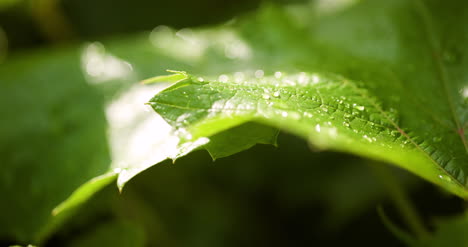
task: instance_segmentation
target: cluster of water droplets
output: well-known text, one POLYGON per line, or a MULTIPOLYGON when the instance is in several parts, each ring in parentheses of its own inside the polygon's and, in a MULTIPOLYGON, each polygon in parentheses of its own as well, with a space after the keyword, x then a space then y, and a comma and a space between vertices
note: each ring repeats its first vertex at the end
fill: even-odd
POLYGON ((317 74, 311 74, 303 72, 292 74, 288 74, 284 72, 279 71, 273 72, 270 74, 261 69, 256 69, 258 70, 253 70, 241 72, 236 72, 230 75, 226 74, 221 74, 216 80, 220 82, 225 82, 241 84, 249 84, 253 83, 258 84, 265 84, 274 85, 278 87, 284 87, 289 86, 293 87, 300 86, 308 86, 322 82, 322 77, 317 74))
MULTIPOLYGON (((206 87, 215 87, 214 91, 230 91, 232 96, 228 99, 222 98, 212 103, 208 118, 216 117, 222 114, 226 117, 234 117, 243 114, 247 116, 261 117, 278 121, 294 120, 295 123, 302 122, 302 126, 312 126, 311 131, 322 134, 326 133, 328 137, 335 138, 342 132, 354 138, 359 138, 368 143, 391 143, 396 141, 406 145, 411 143, 396 129, 392 122, 398 122, 397 113, 394 109, 390 109, 383 114, 377 103, 370 103, 373 99, 367 95, 365 97, 346 81, 322 75, 302 72, 293 74, 289 74, 281 71, 267 72, 261 69, 247 71, 219 75, 212 83, 208 83, 206 87)), ((212 81, 210 77, 207 81, 212 81)))

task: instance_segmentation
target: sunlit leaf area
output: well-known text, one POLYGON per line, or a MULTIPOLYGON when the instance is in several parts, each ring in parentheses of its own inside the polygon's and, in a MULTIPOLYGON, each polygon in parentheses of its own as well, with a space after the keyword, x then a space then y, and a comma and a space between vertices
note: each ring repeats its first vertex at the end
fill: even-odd
POLYGON ((359 246, 468 247, 468 82, 468 2, 460 0, 195 0, 0 0, 0 246, 71 247, 113 246, 118 247, 359 246))

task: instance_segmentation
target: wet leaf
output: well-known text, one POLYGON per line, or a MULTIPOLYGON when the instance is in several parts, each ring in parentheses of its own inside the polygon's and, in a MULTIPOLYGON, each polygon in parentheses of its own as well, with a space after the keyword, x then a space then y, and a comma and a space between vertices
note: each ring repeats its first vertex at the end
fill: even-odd
POLYGON ((155 96, 149 103, 169 124, 185 134, 180 136, 183 140, 207 138, 227 128, 253 121, 282 129, 307 139, 317 148, 343 151, 396 164, 462 197, 467 197, 468 151, 466 128, 468 110, 464 94, 467 88, 466 53, 467 32, 459 32, 464 28, 462 23, 468 23, 468 16, 457 3, 441 3, 437 1, 387 1, 384 8, 380 3, 368 1, 357 5, 337 15, 326 17, 314 25, 303 28, 285 20, 280 26, 291 26, 278 29, 258 28, 255 35, 249 31, 279 13, 272 9, 266 10, 252 23, 246 22, 239 25, 247 38, 261 36, 263 41, 251 42, 251 56, 245 59, 245 64, 263 69, 260 73, 253 68, 232 74, 203 75, 203 79, 193 76, 189 79, 176 83, 155 96))

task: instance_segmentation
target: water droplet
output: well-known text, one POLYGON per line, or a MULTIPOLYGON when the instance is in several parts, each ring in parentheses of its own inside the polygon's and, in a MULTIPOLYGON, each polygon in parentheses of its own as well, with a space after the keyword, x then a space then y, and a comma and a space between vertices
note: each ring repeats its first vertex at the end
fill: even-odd
POLYGON ((283 82, 284 84, 292 86, 295 86, 296 84, 293 80, 287 79, 286 78, 283 82))
POLYGON ((443 180, 449 182, 451 181, 450 177, 446 175, 440 174, 438 177, 443 180))
POLYGON ((254 74, 256 78, 262 78, 264 75, 264 71, 262 70, 256 70, 254 74))
POLYGON ((312 78, 312 82, 315 84, 319 82, 320 80, 320 79, 317 75, 313 75, 312 78))
POLYGON ((273 93, 274 98, 275 97, 279 97, 280 95, 281 94, 277 91, 273 93))
POLYGON ((321 128, 320 124, 318 124, 315 126, 315 130, 318 132, 322 131, 321 130, 321 128))
POLYGON ((324 105, 322 105, 321 108, 321 110, 325 111, 323 112, 328 112, 328 107, 324 105))
POLYGON ((289 114, 285 111, 284 111, 281 113, 282 117, 287 117, 288 115, 289 114))
POLYGON ((308 78, 304 72, 301 72, 298 77, 297 79, 298 83, 302 85, 306 85, 308 82, 308 78))
POLYGON ((279 79, 280 78, 282 77, 282 72, 278 71, 274 73, 275 78, 279 79))
POLYGON ((363 135, 363 138, 370 142, 373 142, 373 140, 369 137, 367 135, 363 135))
POLYGON ((240 72, 235 72, 234 74, 234 78, 236 83, 240 83, 244 81, 244 73, 240 72))
POLYGON ((468 99, 468 86, 465 86, 464 88, 460 90, 460 92, 462 96, 465 100, 468 99))
POLYGON ((263 97, 263 99, 267 99, 266 100, 270 99, 270 95, 266 94, 264 94, 263 97))
POLYGON ((343 124, 345 127, 349 127, 351 125, 347 122, 343 122, 343 124))
POLYGON ((204 78, 200 77, 199 77, 196 79, 200 82, 203 82, 204 80, 204 78))
POLYGON ((228 82, 229 78, 227 75, 223 74, 219 76, 218 80, 221 82, 228 82))
POLYGON ((313 114, 312 114, 308 112, 304 112, 303 114, 304 116, 309 118, 313 117, 313 114))
POLYGON ((366 108, 363 106, 356 106, 356 110, 357 109, 361 111, 362 111, 366 108))

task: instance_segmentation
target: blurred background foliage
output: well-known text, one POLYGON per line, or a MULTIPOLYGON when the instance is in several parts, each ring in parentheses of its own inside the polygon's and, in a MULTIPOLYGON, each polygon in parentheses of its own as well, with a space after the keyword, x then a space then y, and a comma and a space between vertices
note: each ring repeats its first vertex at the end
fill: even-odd
MULTIPOLYGON (((92 198, 77 214, 47 240, 41 246, 293 246, 336 246, 357 244, 363 246, 396 246, 403 245, 383 225, 375 207, 382 205, 389 217, 400 227, 406 227, 394 205, 387 188, 375 170, 376 162, 338 153, 313 151, 306 143, 286 134, 280 134, 278 147, 260 145, 236 155, 213 162, 204 150, 180 159, 174 164, 168 161, 153 167, 139 175, 119 194, 115 185, 111 184, 92 198)), ((2 70, 4 78, 13 78, 20 73, 30 80, 40 77, 42 81, 52 80, 48 92, 69 80, 79 81, 86 79, 73 69, 80 68, 79 62, 69 62, 77 47, 82 48, 85 42, 111 42, 110 49, 140 66, 141 78, 132 78, 137 81, 161 72, 168 68, 158 66, 141 41, 135 43, 156 26, 165 25, 179 29, 196 27, 229 22, 270 2, 259 0, 201 0, 197 1, 181 0, 133 0, 0 0, 0 67, 8 65, 9 71, 2 70), (40 61, 47 63, 49 56, 62 65, 47 70, 33 71, 24 70, 29 63, 40 61)), ((390 171, 414 203, 428 227, 434 229, 434 218, 463 214, 464 202, 401 170, 389 167, 390 171)), ((108 151, 92 139, 106 131, 99 123, 95 134, 82 137, 90 146, 77 152, 84 156, 91 150, 104 153, 108 151)), ((28 147, 41 150, 42 141, 20 140, 1 152, 3 157, 10 157, 21 143, 29 141, 28 147)), ((27 244, 20 239, 1 233, 0 245, 27 244)), ((34 92, 33 88, 18 95, 3 96, 3 104, 23 98, 34 92)), ((85 100, 77 104, 89 104, 88 110, 103 102, 85 100)), ((459 232, 463 233, 466 220, 458 223, 459 232)), ((170 61, 161 66, 173 63, 173 68, 188 66, 170 61)), ((5 230, 14 224, 10 222, 0 222, 5 230)), ((273 4, 291 4, 292 1, 278 0, 273 4)), ((2 203, 7 205, 9 198, 2 198, 2 203)), ((4 205, 2 214, 11 209, 4 205)), ((98 43, 92 49, 103 49, 98 43)), ((33 213, 25 216, 33 221, 33 213)), ((96 116, 98 123, 103 120, 96 116)))

